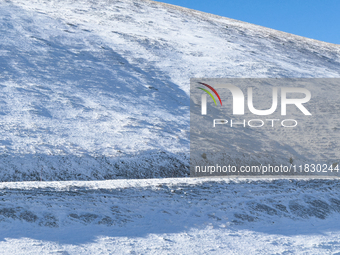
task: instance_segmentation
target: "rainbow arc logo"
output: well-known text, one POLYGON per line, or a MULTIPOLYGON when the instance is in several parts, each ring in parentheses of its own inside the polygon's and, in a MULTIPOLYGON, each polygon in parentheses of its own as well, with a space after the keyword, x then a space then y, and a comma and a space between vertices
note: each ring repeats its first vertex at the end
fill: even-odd
MULTIPOLYGON (((205 83, 199 82, 198 83, 205 86, 211 90, 217 97, 218 98, 221 105, 222 107, 222 102, 220 97, 216 90, 211 86, 205 83)), ((197 88, 201 90, 202 90, 208 94, 213 100, 215 104, 216 106, 217 104, 217 103, 212 93, 208 90, 204 88, 198 87, 197 88)))

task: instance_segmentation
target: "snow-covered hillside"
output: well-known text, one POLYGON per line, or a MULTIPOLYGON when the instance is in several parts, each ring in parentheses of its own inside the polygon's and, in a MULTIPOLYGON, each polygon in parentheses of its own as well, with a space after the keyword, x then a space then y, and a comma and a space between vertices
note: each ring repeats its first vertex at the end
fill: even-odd
MULTIPOLYGON (((292 254, 340 254, 339 223, 340 201, 339 178, 309 179, 231 179, 179 178, 136 180, 98 180, 107 179, 165 177, 183 177, 189 175, 189 79, 195 77, 340 77, 340 46, 333 45, 221 17, 156 2, 142 0, 82 1, 7 0, 0 3, 0 181, 22 181, 0 183, 0 254, 292 254), (27 182, 32 180, 52 180, 55 182, 27 182)), ((322 140, 327 156, 339 157, 337 134, 337 103, 330 106, 335 113, 330 118, 325 112, 322 118, 330 123, 322 134, 335 134, 332 141, 322 140)), ((286 140, 271 136, 277 150, 272 156, 273 162, 287 151, 286 140)), ((318 144, 313 142, 313 151, 317 152, 318 144)), ((259 136, 253 135, 251 142, 256 142, 259 136)), ((263 140, 259 144, 271 145, 263 140)), ((318 141, 322 136, 312 138, 318 141)), ((330 89, 326 86, 319 91, 330 89)))
POLYGON ((0 140, 0 181, 23 180, 87 180, 121 178, 172 177, 188 175, 189 158, 189 78, 194 77, 340 77, 340 50, 339 46, 300 37, 254 25, 156 2, 140 0, 108 1, 35 1, 14 0, 0 2, 0 114, 1 119, 0 140))

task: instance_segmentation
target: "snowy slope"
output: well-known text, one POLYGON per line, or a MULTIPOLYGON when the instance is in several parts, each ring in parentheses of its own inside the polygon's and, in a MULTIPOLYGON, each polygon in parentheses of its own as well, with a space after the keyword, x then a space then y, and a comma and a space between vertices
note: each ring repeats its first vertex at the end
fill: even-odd
MULTIPOLYGON (((340 57, 339 46, 300 37, 254 25, 152 1, 33 1, 14 0, 0 3, 0 114, 1 119, 0 162, 0 180, 68 180, 72 179, 87 180, 123 178, 170 177, 188 175, 189 139, 189 78, 194 77, 339 77, 340 57)), ((277 154, 284 153, 284 141, 279 141, 277 154)))
POLYGON ((0 207, 0 254, 293 254, 339 254, 340 250, 339 214, 340 210, 340 187, 338 179, 293 179, 289 180, 267 179, 218 179, 171 178, 165 179, 96 181, 88 182, 36 182, 4 183, 0 185, 1 202, 0 207))
MULTIPOLYGON (((340 254, 339 229, 340 196, 339 180, 335 178, 313 179, 205 179, 183 178, 97 181, 100 179, 186 176, 188 172, 189 142, 189 78, 194 77, 339 77, 340 47, 217 16, 150 1, 34 1, 15 0, 0 2, 0 181, 25 181, 23 182, 3 182, 0 186, 0 254, 292 254, 340 254), (24 182, 41 179, 56 182, 24 182), (58 181, 75 179, 92 181, 58 181)), ((339 157, 336 136, 332 142, 324 141, 334 157, 339 157)), ((285 141, 277 140, 277 154, 285 153, 285 141)), ((325 114, 324 119, 329 119, 332 128, 338 120, 325 114)), ((254 135, 252 142, 266 143, 254 135)), ((336 128, 324 131, 336 135, 336 128)))

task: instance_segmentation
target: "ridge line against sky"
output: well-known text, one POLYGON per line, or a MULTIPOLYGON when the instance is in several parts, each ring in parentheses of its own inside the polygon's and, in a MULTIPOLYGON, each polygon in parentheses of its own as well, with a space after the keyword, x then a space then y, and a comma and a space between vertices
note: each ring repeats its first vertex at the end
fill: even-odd
POLYGON ((336 0, 311 0, 307 1, 303 0, 286 0, 282 1, 266 0, 208 0, 158 0, 156 1, 180 6, 196 10, 242 21, 274 29, 293 34, 322 41, 336 44, 340 44, 340 33, 337 32, 340 24, 340 1, 336 0))

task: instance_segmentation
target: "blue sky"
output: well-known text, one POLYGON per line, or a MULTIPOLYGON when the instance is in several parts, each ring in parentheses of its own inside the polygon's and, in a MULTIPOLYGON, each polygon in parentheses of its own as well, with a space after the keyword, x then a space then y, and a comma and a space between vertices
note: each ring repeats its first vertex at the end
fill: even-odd
POLYGON ((227 17, 263 26, 310 38, 333 43, 340 44, 340 0, 250 0, 158 0, 158 1, 181 6, 227 17))

